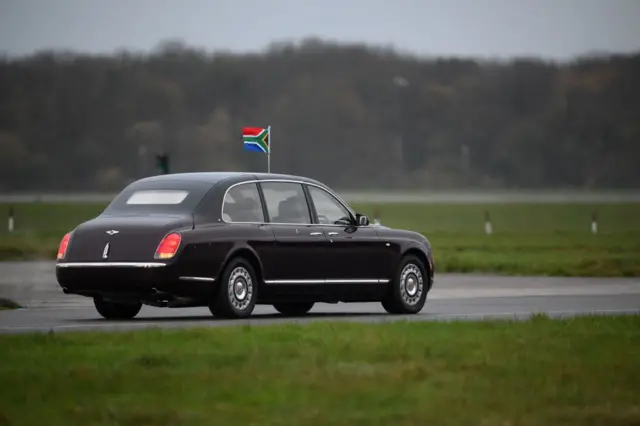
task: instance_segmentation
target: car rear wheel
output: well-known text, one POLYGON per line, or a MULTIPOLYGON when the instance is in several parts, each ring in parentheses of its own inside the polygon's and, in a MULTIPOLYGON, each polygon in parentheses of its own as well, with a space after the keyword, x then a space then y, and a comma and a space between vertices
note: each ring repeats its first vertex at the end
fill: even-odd
POLYGON ((307 313, 311 310, 314 305, 314 302, 283 302, 274 304, 273 303, 273 307, 280 313, 287 316, 298 316, 303 315, 307 313))
POLYGON ((108 319, 130 319, 135 317, 139 312, 141 310, 142 304, 138 302, 130 303, 126 303, 107 301, 100 297, 94 297, 94 304, 96 309, 101 316, 108 319))
POLYGON ((257 285, 258 283, 255 271, 250 262, 244 258, 239 257, 230 261, 223 272, 216 296, 209 306, 210 311, 214 316, 222 318, 245 318, 250 316, 254 309, 257 297, 257 285))
POLYGON ((427 282, 428 278, 427 272, 423 263, 420 259, 412 255, 407 255, 401 261, 395 278, 392 283, 389 294, 386 299, 381 302, 383 307, 389 314, 415 314, 421 311, 425 304, 428 290, 427 282))

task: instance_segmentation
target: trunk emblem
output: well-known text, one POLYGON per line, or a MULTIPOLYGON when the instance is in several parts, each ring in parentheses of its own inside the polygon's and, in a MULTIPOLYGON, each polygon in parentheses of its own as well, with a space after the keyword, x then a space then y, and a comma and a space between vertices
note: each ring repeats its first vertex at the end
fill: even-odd
POLYGON ((111 236, 112 236, 119 233, 119 231, 115 230, 110 230, 106 231, 107 234, 111 236))
POLYGON ((102 257, 103 259, 107 259, 109 252, 110 244, 111 243, 107 242, 103 250, 102 257))

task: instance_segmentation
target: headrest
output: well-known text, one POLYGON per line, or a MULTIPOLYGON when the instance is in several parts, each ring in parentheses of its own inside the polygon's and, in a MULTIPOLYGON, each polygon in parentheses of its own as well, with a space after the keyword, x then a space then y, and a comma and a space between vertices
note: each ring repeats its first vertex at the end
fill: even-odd
POLYGON ((279 216, 292 217, 299 217, 303 214, 303 210, 301 207, 300 199, 296 196, 292 196, 284 200, 279 203, 278 212, 279 216))
POLYGON ((244 197, 246 198, 239 199, 235 204, 241 209, 252 209, 256 208, 257 205, 258 207, 258 203, 255 199, 248 197, 244 197))

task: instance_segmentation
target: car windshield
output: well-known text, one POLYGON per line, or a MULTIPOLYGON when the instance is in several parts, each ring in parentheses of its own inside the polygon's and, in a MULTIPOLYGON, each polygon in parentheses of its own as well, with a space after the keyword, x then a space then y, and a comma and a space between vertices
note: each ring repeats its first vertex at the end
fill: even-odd
POLYGON ((135 183, 124 189, 110 204, 102 214, 107 215, 152 214, 190 214, 200 202, 211 186, 211 184, 186 182, 154 182, 152 183, 135 183))

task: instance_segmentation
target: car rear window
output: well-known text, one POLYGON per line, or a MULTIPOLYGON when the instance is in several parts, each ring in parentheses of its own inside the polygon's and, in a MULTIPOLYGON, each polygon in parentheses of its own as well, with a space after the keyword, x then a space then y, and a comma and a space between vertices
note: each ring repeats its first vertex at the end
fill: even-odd
POLYGON ((174 205, 182 203, 190 192, 183 190, 146 190, 144 191, 136 191, 129 197, 126 203, 136 205, 174 205))
POLYGON ((208 183, 202 182, 161 181, 163 182, 141 182, 135 183, 124 189, 120 194, 116 196, 102 214, 108 215, 169 214, 177 214, 181 215, 191 213, 202 200, 212 185, 208 183))

